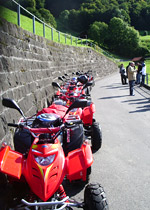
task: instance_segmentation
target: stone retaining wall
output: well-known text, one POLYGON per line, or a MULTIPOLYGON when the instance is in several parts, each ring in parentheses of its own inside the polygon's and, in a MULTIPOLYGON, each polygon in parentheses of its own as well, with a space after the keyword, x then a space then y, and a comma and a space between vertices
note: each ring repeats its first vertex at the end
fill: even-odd
POLYGON ((5 140, 7 140, 8 144, 12 145, 12 137, 13 129, 7 127, 7 122, 17 122, 20 116, 16 110, 8 109, 2 106, 2 98, 5 97, 13 99, 19 104, 26 116, 34 115, 36 111, 48 106, 50 104, 53 93, 53 89, 51 85, 52 81, 58 81, 57 77, 66 73, 70 75, 74 72, 81 70, 85 71, 92 70, 94 75, 98 77, 103 77, 113 72, 117 71, 117 66, 112 61, 108 60, 105 56, 101 55, 89 48, 68 46, 56 43, 35 35, 22 29, 21 28, 2 19, 0 19, 0 145, 5 140))

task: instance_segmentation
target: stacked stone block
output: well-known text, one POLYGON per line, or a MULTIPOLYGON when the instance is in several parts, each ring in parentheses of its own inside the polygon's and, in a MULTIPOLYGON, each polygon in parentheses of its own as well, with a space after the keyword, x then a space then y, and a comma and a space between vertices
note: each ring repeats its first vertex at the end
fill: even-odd
POLYGON ((0 146, 5 139, 11 146, 13 146, 12 141, 13 129, 7 127, 7 122, 17 122, 21 115, 16 111, 2 106, 2 98, 10 98, 16 101, 22 109, 26 116, 31 116, 44 107, 47 107, 51 102, 51 98, 54 92, 54 91, 51 85, 52 81, 57 81, 58 76, 64 75, 66 73, 72 76, 72 73, 81 70, 85 71, 92 70, 95 76, 102 77, 111 73, 117 70, 116 64, 109 60, 104 56, 96 52, 89 48, 81 47, 76 47, 64 45, 50 41, 42 37, 37 36, 24 30, 17 26, 8 22, 3 19, 0 19, 0 146))

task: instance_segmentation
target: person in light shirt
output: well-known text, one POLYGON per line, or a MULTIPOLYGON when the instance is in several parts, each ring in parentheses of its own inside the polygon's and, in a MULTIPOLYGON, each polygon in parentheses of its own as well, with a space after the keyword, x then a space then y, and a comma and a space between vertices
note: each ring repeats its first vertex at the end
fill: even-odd
POLYGON ((142 65, 142 71, 141 69, 142 76, 142 80, 140 86, 143 86, 145 83, 146 70, 146 66, 144 62, 142 65))
POLYGON ((137 71, 135 68, 135 63, 134 62, 130 62, 128 69, 128 74, 129 86, 129 90, 130 96, 134 96, 133 89, 133 88, 135 84, 136 77, 137 71))

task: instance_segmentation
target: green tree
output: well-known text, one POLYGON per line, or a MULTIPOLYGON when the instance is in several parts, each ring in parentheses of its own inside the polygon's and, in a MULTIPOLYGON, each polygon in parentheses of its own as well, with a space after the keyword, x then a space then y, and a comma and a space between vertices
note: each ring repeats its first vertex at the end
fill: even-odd
POLYGON ((147 27, 149 27, 149 22, 147 25, 147 19, 146 15, 149 9, 149 4, 148 4, 144 1, 141 1, 133 3, 131 8, 130 9, 131 25, 133 25, 136 29, 141 30, 147 30, 147 27))
POLYGON ((121 19, 115 17, 111 19, 111 20, 108 27, 109 33, 109 42, 108 42, 110 49, 117 53, 121 55, 128 56, 132 56, 130 55, 136 54, 136 51, 139 47, 139 33, 132 27, 131 27, 121 19))
POLYGON ((78 9, 80 8, 80 4, 86 0, 46 0, 45 3, 46 3, 46 7, 45 8, 49 10, 50 10, 51 13, 56 17, 58 17, 62 11, 67 10, 78 9))
POLYGON ((77 31, 78 32, 82 30, 80 22, 79 15, 80 12, 76 10, 73 9, 72 11, 71 9, 68 20, 69 27, 73 30, 77 31))
POLYGON ((34 0, 26 0, 26 4, 28 4, 25 6, 33 8, 34 10, 36 7, 36 1, 34 0))
POLYGON ((60 13, 59 18, 62 23, 66 23, 68 20, 70 12, 68 10, 64 10, 64 11, 60 13))
POLYGON ((143 25, 144 23, 144 27, 141 29, 146 30, 150 30, 150 6, 146 6, 148 7, 142 9, 141 12, 141 17, 142 17, 144 21, 143 25))
POLYGON ((70 12, 68 10, 64 10, 64 11, 60 13, 59 18, 59 20, 61 23, 62 24, 67 28, 68 28, 68 24, 69 16, 70 12))
POLYGON ((97 21, 95 22, 91 25, 89 30, 88 31, 88 36, 99 44, 100 46, 105 47, 105 44, 108 37, 108 25, 106 23, 102 22, 99 22, 97 21))
POLYGON ((122 19, 124 21, 130 23, 130 16, 129 15, 124 9, 114 8, 112 12, 112 17, 118 17, 122 19))
POLYGON ((46 7, 45 6, 45 0, 36 0, 36 8, 38 9, 46 7))
POLYGON ((42 8, 38 10, 41 15, 44 22, 48 23, 54 27, 55 29, 57 26, 54 16, 50 13, 50 11, 49 10, 42 8))
MULTIPOLYGON (((38 10, 34 8, 29 7, 25 8, 31 13, 37 17, 42 20, 42 17, 38 10)), ((25 15, 30 17, 31 19, 31 16, 27 13, 25 13, 25 15)))

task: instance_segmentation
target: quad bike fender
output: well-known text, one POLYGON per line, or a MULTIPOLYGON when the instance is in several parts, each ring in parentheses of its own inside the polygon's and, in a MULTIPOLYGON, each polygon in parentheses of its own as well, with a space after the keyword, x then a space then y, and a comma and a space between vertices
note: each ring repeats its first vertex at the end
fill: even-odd
POLYGON ((81 147, 81 148, 74 150, 68 153, 68 155, 66 159, 67 171, 67 178, 70 182, 74 180, 76 180, 83 179, 81 180, 86 181, 87 169, 91 166, 93 162, 93 158, 90 146, 89 144, 84 143, 81 147))
POLYGON ((94 103, 91 103, 90 106, 86 107, 83 109, 81 118, 82 120, 85 125, 92 125, 93 119, 93 115, 95 112, 95 107, 94 103))
POLYGON ((56 92, 57 97, 58 96, 61 94, 59 90, 56 92))
MULTIPOLYGON (((81 117, 82 115, 82 109, 80 108, 78 108, 74 111, 71 110, 69 113, 69 115, 73 115, 81 117)), ((66 116, 65 119, 67 119, 66 116)), ((68 116, 67 115, 67 117, 68 117, 68 116)))
POLYGON ((0 151, 0 172, 1 172, 14 177, 20 179, 22 172, 23 155, 15 151, 11 150, 12 149, 8 146, 4 147, 2 147, 0 151))
POLYGON ((56 114, 62 118, 67 110, 67 107, 66 107, 62 105, 59 105, 53 104, 51 105, 47 108, 43 108, 42 110, 37 113, 37 116, 44 113, 50 113, 48 114, 52 113, 56 114))

